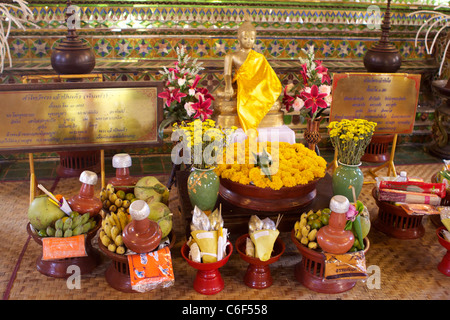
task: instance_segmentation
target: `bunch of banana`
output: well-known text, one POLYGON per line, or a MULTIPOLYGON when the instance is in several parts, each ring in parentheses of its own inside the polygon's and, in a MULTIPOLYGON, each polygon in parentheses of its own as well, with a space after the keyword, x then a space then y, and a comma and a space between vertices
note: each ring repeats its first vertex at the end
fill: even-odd
POLYGON ((120 211, 127 213, 129 213, 129 207, 135 199, 135 195, 132 193, 126 193, 122 190, 115 190, 113 184, 109 184, 101 190, 100 195, 100 199, 103 205, 103 209, 109 212, 113 212, 117 213, 120 211))
POLYGON ((109 251, 114 252, 118 254, 123 254, 126 252, 126 248, 123 242, 122 233, 125 227, 131 220, 127 214, 122 211, 117 212, 119 213, 112 212, 106 215, 102 222, 102 228, 99 234, 100 239, 103 245, 108 248, 109 251))
POLYGON ((56 220, 54 227, 50 226, 46 228, 46 236, 51 237, 69 237, 87 233, 96 226, 96 221, 92 218, 91 218, 89 212, 81 215, 77 212, 71 212, 70 217, 66 217, 56 220))
POLYGON ((310 249, 318 249, 318 245, 316 241, 316 237, 318 228, 312 228, 310 223, 308 225, 308 216, 312 214, 311 211, 308 213, 303 213, 300 218, 300 220, 296 221, 294 226, 295 236, 302 244, 306 246, 310 249))

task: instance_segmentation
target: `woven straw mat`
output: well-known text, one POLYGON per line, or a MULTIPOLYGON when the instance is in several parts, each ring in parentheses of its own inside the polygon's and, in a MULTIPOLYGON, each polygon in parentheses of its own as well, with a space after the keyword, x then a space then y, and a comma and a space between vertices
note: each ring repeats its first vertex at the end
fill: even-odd
MULTIPOLYGON (((29 198, 29 183, 26 181, 2 183, 0 190, 0 215, 2 223, 2 231, 0 235, 0 291, 7 294, 6 299, 17 300, 50 299, 54 300, 63 299, 77 300, 88 299, 122 299, 145 300, 171 299, 178 300, 270 300, 292 300, 329 299, 392 300, 405 299, 446 300, 450 298, 450 278, 438 272, 437 265, 445 254, 445 249, 438 243, 435 232, 436 228, 427 217, 422 220, 427 232, 421 239, 401 240, 390 237, 372 228, 369 234, 371 245, 366 257, 367 266, 379 267, 381 280, 379 288, 375 288, 366 281, 358 281, 354 288, 344 293, 336 294, 325 294, 317 293, 301 285, 294 277, 294 266, 300 262, 301 256, 290 239, 290 233, 282 233, 281 236, 286 245, 286 250, 281 259, 270 267, 274 281, 271 287, 261 290, 248 288, 242 281, 248 265, 234 251, 229 261, 220 271, 225 283, 224 291, 211 296, 202 295, 193 290, 193 281, 197 272, 181 257, 180 249, 185 240, 183 224, 178 206, 178 194, 175 186, 171 191, 170 206, 174 215, 174 231, 176 235, 176 243, 171 251, 175 275, 175 282, 173 286, 144 293, 123 293, 110 287, 103 276, 110 261, 103 255, 103 262, 90 274, 81 277, 81 289, 67 289, 66 280, 48 277, 37 271, 35 262, 43 249, 31 238, 26 246, 28 236, 26 229, 29 198), (19 258, 24 247, 23 259, 19 258), (17 273, 13 271, 18 266, 17 273)), ((432 165, 413 165, 397 166, 397 171, 406 170, 409 176, 421 177, 426 181, 430 181, 431 176, 442 168, 441 163, 432 165)), ((77 178, 64 178, 58 182, 55 191, 68 197, 78 192, 80 184, 77 178)), ((373 184, 365 184, 359 199, 368 207, 372 221, 377 216, 378 209, 371 195, 373 184)), ((367 181, 373 180, 365 168, 363 170, 367 181)), ((46 181, 43 186, 50 188, 52 181, 46 181)), ((167 176, 158 176, 162 182, 167 181, 167 176)), ((382 176, 383 171, 377 173, 382 176)))

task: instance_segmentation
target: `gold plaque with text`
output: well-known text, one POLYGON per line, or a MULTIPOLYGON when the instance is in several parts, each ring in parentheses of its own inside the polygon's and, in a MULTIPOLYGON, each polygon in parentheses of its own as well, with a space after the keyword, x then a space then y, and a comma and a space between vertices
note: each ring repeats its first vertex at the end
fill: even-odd
POLYGON ((158 144, 158 134, 157 129, 160 119, 158 107, 158 87, 149 86, 147 87, 109 87, 41 90, 0 91, 0 150, 27 149, 38 149, 80 146, 130 146, 134 144, 158 144))
POLYGON ((343 74, 335 74, 333 78, 332 100, 332 104, 330 108, 330 121, 339 121, 343 119, 363 119, 377 123, 376 133, 393 134, 408 134, 412 133, 414 125, 420 87, 420 81, 421 75, 400 73, 396 74, 352 73, 347 73, 343 74))

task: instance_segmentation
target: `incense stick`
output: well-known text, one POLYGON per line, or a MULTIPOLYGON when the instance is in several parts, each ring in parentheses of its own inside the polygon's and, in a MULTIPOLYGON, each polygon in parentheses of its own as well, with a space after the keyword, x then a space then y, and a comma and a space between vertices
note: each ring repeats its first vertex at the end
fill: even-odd
POLYGON ((52 194, 48 191, 40 184, 38 184, 38 188, 40 189, 53 200, 58 203, 60 203, 53 194, 52 194))

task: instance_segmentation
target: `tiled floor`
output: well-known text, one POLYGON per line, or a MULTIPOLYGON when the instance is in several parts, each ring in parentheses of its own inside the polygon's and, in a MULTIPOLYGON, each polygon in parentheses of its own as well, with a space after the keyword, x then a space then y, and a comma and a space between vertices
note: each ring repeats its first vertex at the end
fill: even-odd
MULTIPOLYGON (((133 156, 133 165, 130 171, 132 175, 141 176, 151 174, 170 174, 172 167, 172 163, 170 154, 155 154, 146 156, 133 156)), ((425 147, 419 146, 398 146, 396 150, 394 161, 395 165, 414 164, 441 163, 442 159, 436 157, 427 152, 425 147)), ((0 163, 0 181, 22 180, 29 179, 30 173, 30 169, 28 160, 5 160, 0 163)), ((53 179, 57 177, 56 169, 59 163, 59 158, 53 158, 46 160, 34 160, 36 179, 53 179)), ((111 158, 105 158, 105 172, 106 176, 111 176, 115 174, 115 169, 112 167, 111 158)), ((328 163, 332 161, 334 156, 334 151, 331 149, 320 150, 321 155, 326 159, 328 163)), ((375 166, 381 164, 364 162, 363 166, 375 166)))

